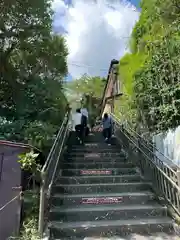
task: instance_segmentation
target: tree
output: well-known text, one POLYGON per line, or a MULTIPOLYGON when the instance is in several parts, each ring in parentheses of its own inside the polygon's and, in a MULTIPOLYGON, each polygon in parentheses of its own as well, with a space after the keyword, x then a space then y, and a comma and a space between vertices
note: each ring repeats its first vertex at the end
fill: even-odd
POLYGON ((89 110, 90 117, 90 121, 92 124, 99 113, 100 109, 100 105, 102 98, 104 90, 106 80, 105 79, 98 76, 94 77, 91 77, 85 74, 80 78, 73 81, 67 84, 67 88, 71 90, 77 98, 78 97, 80 101, 79 100, 79 105, 81 104, 89 110))
POLYGON ((2 118, 1 133, 4 137, 13 140, 22 140, 27 139, 26 133, 31 125, 39 127, 39 125, 52 125, 52 136, 57 131, 66 111, 67 100, 64 94, 63 85, 63 81, 64 77, 67 73, 67 59, 68 51, 64 37, 55 35, 51 32, 52 22, 52 17, 51 2, 47 0, 32 1, 28 0, 18 0, 4 1, 0 3, 1 14, 0 27, 0 53, 1 57, 0 78, 0 91, 1 95, 0 102, 0 114, 2 118), (10 132, 9 136, 4 130, 10 132))
POLYGON ((105 84, 105 79, 98 76, 92 77, 91 77, 86 74, 83 75, 83 76, 78 79, 75 80, 67 84, 67 87, 77 94, 81 95, 86 94, 92 95, 97 98, 98 98, 102 97, 103 91, 105 84))
POLYGON ((176 128, 180 123, 180 98, 179 89, 180 77, 179 79, 180 36, 179 32, 180 10, 177 0, 164 0, 166 1, 155 0, 151 1, 143 0, 141 5, 142 9, 139 21, 136 24, 133 30, 130 43, 131 49, 130 57, 132 61, 126 61, 126 68, 133 69, 131 76, 124 71, 122 64, 125 59, 127 59, 127 54, 120 62, 120 76, 124 76, 124 80, 127 84, 131 78, 132 93, 131 94, 131 104, 136 113, 136 123, 148 129, 151 133, 166 131, 170 128, 176 128), (135 61, 138 57, 141 61, 135 61), (136 68, 133 67, 136 62, 136 68))

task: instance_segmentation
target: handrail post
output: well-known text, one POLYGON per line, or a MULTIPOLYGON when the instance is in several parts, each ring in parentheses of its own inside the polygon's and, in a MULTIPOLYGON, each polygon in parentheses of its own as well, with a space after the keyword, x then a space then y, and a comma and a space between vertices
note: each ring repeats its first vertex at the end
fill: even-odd
POLYGON ((44 215, 45 199, 45 174, 43 171, 41 174, 42 182, 41 181, 40 195, 40 199, 39 214, 38 232, 39 232, 41 238, 43 237, 44 223, 44 215))
POLYGON ((137 138, 138 140, 138 144, 137 142, 138 146, 138 150, 137 148, 138 154, 138 160, 140 169, 142 174, 144 174, 144 170, 143 165, 144 163, 143 162, 141 150, 141 138, 139 135, 137 138))
POLYGON ((1 182, 3 168, 4 154, 3 152, 1 155, 0 168, 0 180, 1 182))
POLYGON ((177 183, 180 188, 180 170, 177 170, 176 174, 177 176, 177 183))

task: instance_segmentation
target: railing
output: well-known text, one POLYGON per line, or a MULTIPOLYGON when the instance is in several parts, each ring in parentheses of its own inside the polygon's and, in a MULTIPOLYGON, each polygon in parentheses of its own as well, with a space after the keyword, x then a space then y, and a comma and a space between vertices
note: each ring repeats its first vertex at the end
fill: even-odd
POLYGON ((38 229, 41 237, 43 236, 43 232, 45 227, 47 218, 49 205, 49 201, 51 194, 52 186, 56 177, 59 172, 60 164, 60 160, 62 156, 65 143, 67 139, 69 130, 68 126, 69 118, 69 111, 65 116, 59 131, 52 147, 45 163, 41 171, 41 178, 40 199, 39 216, 39 220, 38 229))
MULTIPOLYGON (((128 123, 122 125, 131 133, 131 134, 136 140, 140 140, 142 145, 143 145, 147 148, 152 149, 150 150, 154 153, 156 150, 156 153, 161 157, 157 158, 162 160, 162 161, 165 165, 169 165, 171 168, 176 169, 180 169, 178 165, 174 163, 171 159, 166 156, 158 149, 156 147, 154 143, 148 139, 146 139, 141 135, 139 134, 130 127, 128 123)), ((112 114, 111 115, 115 121, 119 122, 119 124, 121 124, 119 119, 112 114)), ((156 157, 155 160, 156 162, 156 157)))
POLYGON ((1 183, 3 169, 4 153, 1 153, 0 156, 0 181, 1 183))
POLYGON ((175 170, 170 166, 160 159, 157 156, 154 152, 153 145, 149 143, 139 135, 130 128, 125 128, 116 117, 112 115, 114 122, 114 126, 115 134, 118 139, 125 150, 129 155, 130 158, 136 161, 137 166, 140 167, 142 173, 145 179, 152 182, 152 188, 158 196, 162 197, 172 206, 176 213, 180 216, 180 171, 178 165, 175 170))

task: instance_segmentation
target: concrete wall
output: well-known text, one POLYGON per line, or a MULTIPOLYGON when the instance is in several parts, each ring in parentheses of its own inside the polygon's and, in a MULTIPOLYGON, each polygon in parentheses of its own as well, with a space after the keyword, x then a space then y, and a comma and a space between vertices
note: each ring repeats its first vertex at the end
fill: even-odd
MULTIPOLYGON (((157 149, 161 152, 167 157, 172 160, 172 163, 174 163, 180 167, 180 126, 174 130, 170 130, 165 134, 161 133, 155 136, 154 136, 153 140, 155 144, 157 149)), ((165 161, 163 157, 159 153, 158 157, 164 161, 165 161)))

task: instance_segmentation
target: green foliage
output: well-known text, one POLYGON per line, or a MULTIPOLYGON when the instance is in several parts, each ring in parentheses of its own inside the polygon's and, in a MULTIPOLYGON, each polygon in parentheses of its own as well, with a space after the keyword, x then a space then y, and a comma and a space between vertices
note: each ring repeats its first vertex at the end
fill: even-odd
POLYGON ((121 100, 122 108, 124 107, 125 112, 121 109, 121 115, 124 115, 126 119, 131 122, 135 120, 137 124, 149 129, 152 132, 166 131, 170 128, 176 128, 180 123, 180 107, 179 76, 180 60, 180 36, 179 32, 180 10, 178 0, 164 0, 166 1, 155 0, 151 1, 143 0, 141 4, 142 11, 140 17, 133 30, 130 44, 131 50, 131 54, 125 56, 120 62, 120 79, 122 82, 124 95, 121 100), (136 114, 134 119, 130 110, 136 114))
POLYGON ((32 216, 28 218, 27 218, 25 222, 24 221, 22 231, 20 235, 21 236, 15 237, 10 237, 9 240, 39 240, 41 239, 38 232, 37 225, 37 218, 33 216, 32 216))
POLYGON ((22 141, 24 140, 24 136, 23 132, 24 130, 25 122, 24 120, 14 121, 7 121, 6 118, 4 118, 0 117, 0 139, 8 140, 11 141, 11 140, 18 141, 22 141))
POLYGON ((92 97, 100 98, 102 97, 103 91, 105 84, 105 79, 102 78, 97 76, 95 77, 91 77, 85 74, 80 78, 73 81, 68 84, 67 87, 72 90, 74 90, 72 91, 78 95, 82 95, 87 94, 94 96, 92 97))
POLYGON ((36 191, 29 191, 29 190, 24 193, 24 200, 25 214, 25 218, 23 224, 21 228, 20 235, 17 237, 10 237, 9 240, 36 240, 40 239, 37 227, 38 227, 38 221, 37 223, 38 215, 38 206, 39 202, 38 197, 38 192, 36 191))
MULTIPOLYGON (((0 94, 1 98, 0 107, 0 137, 12 141, 25 141, 43 150, 43 153, 47 153, 49 149, 52 145, 52 141, 61 123, 65 113, 67 105, 67 100, 64 94, 63 83, 64 78, 67 73, 67 59, 68 51, 64 37, 52 33, 52 19, 51 0, 19 0, 13 1, 1 0, 0 5, 1 18, 0 21, 0 56, 1 60, 0 71, 0 94)), ((20 156, 20 162, 23 169, 27 170, 32 172, 34 182, 40 170, 40 165, 36 163, 37 154, 31 152, 20 156)), ((38 240, 36 215, 31 215, 25 222, 23 227, 24 232, 18 240, 38 240)))
POLYGON ((142 67, 147 57, 145 54, 139 53, 131 54, 127 53, 120 61, 119 66, 119 79, 121 87, 121 91, 123 92, 123 96, 118 100, 116 100, 115 105, 115 114, 119 117, 120 117, 122 121, 128 121, 132 126, 136 121, 136 109, 134 105, 134 97, 133 93, 134 83, 134 75, 138 69, 139 70, 142 67))
POLYGON ((22 169, 31 173, 32 173, 33 187, 34 191, 36 187, 35 185, 35 181, 39 176, 39 174, 41 170, 41 165, 37 163, 37 158, 39 155, 39 153, 34 153, 34 152, 32 149, 31 151, 27 153, 23 153, 18 156, 19 157, 19 161, 18 161, 20 164, 22 169))
POLYGON ((133 92, 133 81, 134 73, 142 67, 147 57, 145 54, 138 53, 140 54, 126 54, 120 61, 119 69, 119 73, 121 77, 122 87, 121 85, 123 93, 125 91, 128 95, 132 96, 133 92))
POLYGON ((39 171, 40 171, 40 165, 36 164, 36 158, 37 158, 39 154, 38 153, 34 153, 34 152, 32 149, 31 151, 27 153, 23 153, 19 155, 19 161, 17 161, 21 164, 21 168, 25 170, 27 170, 34 173, 34 172, 39 171))
POLYGON ((51 146, 53 141, 54 140, 59 127, 58 125, 56 126, 49 123, 37 121, 33 121, 35 122, 30 123, 25 130, 25 140, 30 144, 35 146, 44 151, 49 147, 47 146, 51 146))
POLYGON ((23 230, 21 236, 17 239, 20 240, 36 240, 41 239, 38 232, 37 227, 37 218, 35 217, 30 217, 32 218, 28 218, 23 224, 23 230))
MULTIPOLYGON (((180 53, 180 41, 175 37, 172 36, 168 37, 168 36, 162 40, 164 41, 159 41, 154 49, 151 59, 147 63, 146 68, 142 69, 135 77, 135 84, 136 102, 138 107, 143 113, 143 117, 146 123, 151 131, 165 131, 170 128, 176 128, 180 123, 180 91, 179 84, 180 78, 179 73, 180 63, 179 59, 180 53)), ((141 121, 143 120, 141 117, 141 121)))
MULTIPOLYGON (((52 34, 52 18, 51 1, 47 0, 27 0, 7 1, 3 0, 0 4, 1 15, 0 26, 0 53, 1 57, 0 76, 0 87, 1 101, 0 108, 1 122, 0 131, 1 137, 6 139, 20 141, 27 139, 37 146, 41 145, 37 139, 30 139, 28 127, 37 126, 36 133, 39 129, 39 123, 44 130, 50 123, 52 132, 47 135, 53 135, 55 131, 60 124, 64 116, 66 109, 67 101, 64 94, 63 85, 63 79, 67 72, 67 59, 68 51, 64 37, 52 34)), ((49 137, 45 137, 44 141, 49 137)))
MULTIPOLYGON (((87 108, 89 112, 91 125, 92 124, 99 113, 100 109, 100 104, 102 97, 105 85, 106 80, 103 78, 97 76, 95 77, 91 77, 85 74, 82 77, 71 82, 67 85, 67 88, 71 90, 72 93, 73 91, 74 96, 79 99, 79 108, 82 104, 82 106, 87 108)), ((70 100, 70 102, 74 101, 74 98, 70 100)))
POLYGON ((39 193, 36 191, 32 190, 30 191, 26 191, 24 195, 25 209, 25 219, 22 226, 21 230, 20 235, 18 238, 18 240, 36 240, 40 239, 38 231, 38 222, 39 204, 39 193))

